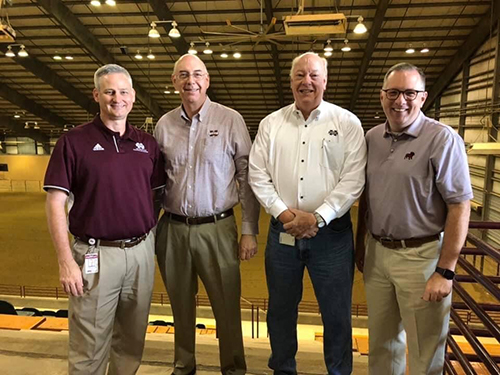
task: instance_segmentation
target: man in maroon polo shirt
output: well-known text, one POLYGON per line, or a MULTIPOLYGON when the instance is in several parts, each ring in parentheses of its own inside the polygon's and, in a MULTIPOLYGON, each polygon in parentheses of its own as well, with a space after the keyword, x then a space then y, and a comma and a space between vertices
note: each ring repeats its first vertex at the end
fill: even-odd
POLYGON ((69 374, 104 374, 109 364, 109 374, 135 374, 140 364, 144 343, 154 279, 154 236, 151 232, 157 221, 153 206, 153 190, 162 191, 165 179, 163 158, 156 142, 152 136, 131 126, 126 119, 133 106, 135 95, 130 74, 121 66, 110 64, 98 69, 94 76, 95 88, 92 95, 100 107, 100 113, 90 122, 77 127, 61 137, 54 148, 45 177, 44 188, 47 192, 46 209, 49 229, 58 256, 60 281, 69 298, 69 374), (76 239, 71 246, 68 238, 65 208, 67 201, 69 208, 69 230, 76 239))

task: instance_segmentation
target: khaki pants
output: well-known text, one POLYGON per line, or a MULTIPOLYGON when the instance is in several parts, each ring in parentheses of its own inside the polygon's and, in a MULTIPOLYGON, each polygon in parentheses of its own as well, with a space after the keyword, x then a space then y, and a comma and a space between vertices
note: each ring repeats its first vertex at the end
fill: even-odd
POLYGON ((195 330, 196 314, 195 297, 198 291, 198 275, 202 281, 209 297, 216 321, 219 340, 221 370, 222 374, 244 374, 246 370, 242 337, 241 322, 240 299, 241 291, 236 222, 233 216, 210 223, 199 225, 187 225, 170 219, 164 214, 158 225, 156 250, 159 267, 168 292, 174 317, 175 331, 175 375, 186 375, 196 370, 195 351, 195 330))
POLYGON ((448 331, 451 295, 439 302, 427 302, 421 299, 428 279, 435 271, 441 247, 440 241, 430 242, 417 248, 395 249, 386 248, 369 235, 365 258, 364 277, 368 308, 369 344, 369 375, 404 375, 406 366, 406 342, 408 346, 409 367, 411 375, 441 375, 443 370, 445 345, 448 331))
POLYGON ((143 351, 153 286, 155 266, 154 261, 154 236, 151 232, 146 239, 136 246, 122 249, 116 247, 92 246, 76 240, 73 246, 73 255, 77 263, 83 268, 85 253, 98 253, 99 261, 99 272, 95 274, 86 274, 83 270, 84 286, 84 295, 80 297, 70 297, 69 304, 69 374, 105 375, 109 359, 109 374, 135 374, 140 364, 143 351))

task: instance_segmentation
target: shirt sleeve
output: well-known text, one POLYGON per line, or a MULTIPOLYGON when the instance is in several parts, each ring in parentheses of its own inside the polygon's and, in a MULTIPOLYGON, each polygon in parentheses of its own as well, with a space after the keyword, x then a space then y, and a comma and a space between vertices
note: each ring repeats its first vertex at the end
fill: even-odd
POLYGON ((269 159, 271 143, 270 136, 270 122, 268 116, 260 122, 258 133, 250 152, 249 165, 249 182, 258 200, 268 213, 276 218, 284 211, 288 208, 279 195, 273 183, 272 178, 269 172, 269 159))
POLYGON ((446 129, 446 137, 435 137, 436 148, 431 155, 431 160, 436 172, 435 178, 437 188, 443 199, 448 204, 459 203, 473 198, 472 188, 471 183, 464 143, 461 137, 455 131, 446 129))
POLYGON ((153 168, 153 172, 151 178, 151 183, 152 191, 164 187, 166 183, 166 175, 164 163, 164 158, 163 154, 160 149, 156 140, 154 138, 154 151, 153 168))
POLYGON ((343 119, 343 123, 346 129, 345 134, 345 138, 344 161, 340 173, 338 183, 330 194, 326 196, 323 204, 315 210, 323 217, 327 224, 334 219, 343 216, 360 196, 363 190, 365 183, 365 172, 367 152, 364 134, 361 124, 358 118, 350 114, 343 119))
POLYGON ((236 179, 238 183, 238 190, 239 198, 242 208, 242 225, 241 234, 247 234, 254 235, 258 234, 258 224, 260 209, 259 204, 249 184, 248 178, 249 166, 249 153, 252 145, 248 130, 242 117, 238 116, 234 121, 232 136, 234 144, 235 153, 234 160, 236 172, 236 179))
POLYGON ((75 164, 75 156, 67 136, 62 136, 57 142, 51 155, 45 176, 43 189, 47 191, 50 189, 57 189, 62 190, 69 194, 71 192, 73 183, 75 164))

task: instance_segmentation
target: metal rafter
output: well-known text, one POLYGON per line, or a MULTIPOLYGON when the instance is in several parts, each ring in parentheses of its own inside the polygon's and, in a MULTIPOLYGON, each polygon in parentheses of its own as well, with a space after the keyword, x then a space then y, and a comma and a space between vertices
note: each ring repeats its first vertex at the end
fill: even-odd
POLYGON ((373 54, 379 33, 380 33, 385 16, 389 4, 389 0, 379 0, 375 16, 371 28, 369 32, 369 36, 367 41, 363 58, 360 66, 356 84, 354 88, 349 107, 352 112, 358 98, 359 93, 363 84, 364 78, 366 73, 373 54))
MULTIPOLYGON (((155 14, 159 20, 174 20, 174 17, 167 4, 165 1, 157 0, 150 0, 149 2, 155 14)), ((190 46, 181 34, 181 37, 177 38, 170 38, 180 57, 188 52, 190 46)), ((212 101, 217 101, 217 98, 215 92, 211 86, 207 90, 207 94, 212 101)), ((169 33, 168 24, 159 24, 158 27, 162 26, 167 34, 169 33)))
MULTIPOLYGON (((101 63, 103 64, 116 63, 115 58, 106 48, 71 11, 68 7, 67 7, 59 0, 38 0, 38 3, 64 27, 68 30, 69 33, 101 63)), ((164 111, 145 89, 136 82, 134 86, 137 98, 145 105, 152 114, 158 118, 164 114, 164 111)))
POLYGON ((439 77, 429 91, 427 99, 423 107, 423 111, 427 111, 432 105, 436 99, 449 85, 462 68, 464 63, 474 55, 478 48, 486 42, 490 34, 490 29, 493 28, 500 18, 500 5, 498 1, 494 1, 492 6, 487 13, 483 15, 481 19, 451 60, 449 64, 446 65, 439 77))
POLYGON ((65 124, 71 123, 65 119, 49 110, 32 100, 8 86, 4 83, 0 82, 0 96, 6 100, 10 102, 40 118, 48 122, 52 125, 63 128, 65 124))
POLYGON ((24 124, 9 117, 4 116, 0 116, 0 126, 4 126, 14 131, 13 136, 20 137, 27 137, 32 139, 36 141, 36 142, 47 143, 50 141, 49 137, 42 133, 38 129, 38 131, 31 129, 24 129, 24 124))
MULTIPOLYGON (((279 61, 278 52, 276 45, 271 43, 271 52, 273 61, 274 71, 278 93, 279 103, 282 108, 285 104, 283 89, 281 78, 281 69, 279 61)), ((273 11, 272 0, 265 0, 265 11, 267 22, 270 23, 273 17, 273 11)), ((270 33, 274 32, 275 27, 273 26, 269 31, 270 33)))

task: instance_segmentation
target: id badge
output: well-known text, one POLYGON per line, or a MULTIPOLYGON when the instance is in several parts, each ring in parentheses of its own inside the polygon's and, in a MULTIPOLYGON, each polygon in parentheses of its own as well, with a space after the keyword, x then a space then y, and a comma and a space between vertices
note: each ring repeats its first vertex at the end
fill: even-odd
POLYGON ((99 269, 98 253, 86 253, 85 256, 84 268, 85 274, 93 274, 98 273, 99 269))
POLYGON ((281 231, 279 239, 279 243, 284 245, 291 246, 295 246, 295 237, 287 233, 281 231))

